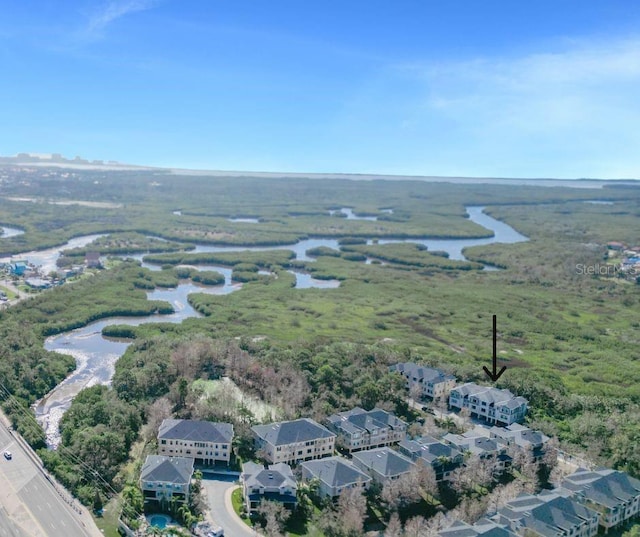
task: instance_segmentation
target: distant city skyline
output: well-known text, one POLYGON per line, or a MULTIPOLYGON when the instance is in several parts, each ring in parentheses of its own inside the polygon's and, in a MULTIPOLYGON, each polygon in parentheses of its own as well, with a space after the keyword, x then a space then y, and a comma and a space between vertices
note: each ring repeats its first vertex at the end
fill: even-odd
POLYGON ((206 0, 76 0, 62 4, 48 0, 29 0, 4 6, 0 27, 0 66, 5 74, 0 89, 0 155, 47 153, 144 166, 211 170, 475 177, 640 179, 640 102, 636 96, 640 81, 640 4, 621 0, 512 2, 508 0, 435 2, 425 0, 326 2, 273 1, 265 3, 206 0))

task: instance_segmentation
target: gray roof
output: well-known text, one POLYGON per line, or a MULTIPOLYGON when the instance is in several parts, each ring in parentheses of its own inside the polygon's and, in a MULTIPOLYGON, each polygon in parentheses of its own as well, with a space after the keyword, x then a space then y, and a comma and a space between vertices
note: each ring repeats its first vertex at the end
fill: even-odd
POLYGON ((598 504, 604 505, 608 507, 614 507, 635 497, 640 495, 640 480, 634 478, 623 472, 609 469, 600 469, 592 471, 584 470, 579 470, 564 479, 561 486, 573 492, 578 492, 598 504))
POLYGON ((386 428, 397 429, 406 428, 408 424, 398 418, 393 414, 378 408, 368 411, 358 407, 351 410, 332 415, 328 419, 332 426, 345 432, 350 433, 362 432, 365 431, 369 433, 375 429, 381 429, 386 428))
POLYGON ((586 523, 597 522, 599 514, 570 498, 561 496, 553 491, 547 491, 537 495, 522 494, 513 500, 509 501, 506 506, 498 511, 498 520, 515 521, 524 528, 528 528, 545 537, 552 537, 569 533, 571 529, 586 523))
POLYGON ((203 442, 226 443, 231 443, 234 434, 232 425, 228 423, 223 423, 206 421, 173 419, 164 419, 159 428, 158 439, 173 439, 203 442))
POLYGON ((459 450, 432 437, 425 436, 420 438, 412 440, 405 439, 399 443, 399 447, 402 452, 410 455, 413 459, 421 458, 432 464, 437 461, 439 457, 445 457, 454 459, 462 454, 459 450))
POLYGON ((280 463, 269 465, 266 469, 263 465, 252 462, 246 462, 243 466, 242 478, 249 487, 263 487, 266 489, 278 489, 282 487, 286 487, 297 488, 296 482, 291 467, 284 463, 280 463))
POLYGON ((497 454, 505 451, 506 446, 500 443, 496 442, 496 440, 475 434, 473 430, 462 435, 450 433, 446 434, 443 438, 444 441, 454 446, 461 451, 469 451, 474 454, 484 456, 491 454, 497 454))
POLYGON ((353 459, 361 464, 362 466, 372 470, 386 477, 391 477, 400 475, 409 472, 415 465, 410 459, 387 447, 377 449, 362 451, 353 454, 353 459))
POLYGON ((473 525, 467 523, 459 520, 453 523, 450 527, 440 531, 438 535, 442 537, 516 537, 515 533, 511 531, 508 527, 486 519, 481 519, 473 525))
POLYGON ((148 481, 178 484, 188 484, 193 474, 193 467, 194 461, 192 458, 178 457, 172 457, 153 455, 148 455, 141 470, 140 480, 144 481, 148 481))
POLYGON ((311 419, 307 418, 303 418, 297 420, 273 423, 265 425, 256 425, 251 428, 254 433, 260 438, 275 446, 309 441, 321 438, 326 438, 335 437, 336 435, 323 426, 311 419))
POLYGON ((501 427, 495 426, 490 429, 490 434, 492 438, 498 438, 522 447, 542 447, 550 438, 539 431, 533 430, 528 427, 515 423, 513 423, 506 427, 501 427))
POLYGON ((307 470, 312 476, 317 478, 332 487, 341 487, 354 484, 358 482, 367 483, 371 480, 370 476, 360 470, 350 461, 342 457, 331 457, 327 458, 304 462, 300 465, 307 470))
POLYGON ((492 387, 482 386, 472 383, 467 383, 455 387, 451 393, 458 393, 463 396, 476 397, 481 401, 485 401, 489 404, 493 403, 496 406, 506 406, 510 408, 517 408, 523 404, 527 405, 527 400, 522 397, 516 397, 513 393, 506 389, 500 389, 492 387))
POLYGON ((425 382, 437 383, 455 379, 454 375, 447 374, 437 369, 424 366, 411 362, 404 363, 400 363, 390 366, 390 371, 397 371, 405 376, 418 379, 420 381, 425 382))

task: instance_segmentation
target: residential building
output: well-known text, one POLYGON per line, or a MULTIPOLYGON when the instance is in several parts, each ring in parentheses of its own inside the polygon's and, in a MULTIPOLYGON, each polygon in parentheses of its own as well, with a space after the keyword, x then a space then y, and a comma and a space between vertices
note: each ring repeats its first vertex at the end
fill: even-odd
POLYGON ((563 496, 556 491, 546 491, 538 495, 522 494, 509 502, 492 517, 495 522, 508 526, 520 536, 527 537, 536 535, 542 537, 594 537, 598 531, 598 522, 599 516, 597 512, 581 504, 570 497, 563 496))
POLYGON ((291 509, 295 508, 297 500, 297 485, 291 467, 284 463, 271 464, 266 469, 263 465, 252 462, 243 463, 242 473, 240 477, 245 505, 247 513, 254 514, 262 501, 276 501, 291 509))
POLYGON ((427 397, 433 399, 443 397, 447 397, 449 391, 455 387, 456 378, 437 369, 432 368, 416 364, 412 362, 400 363, 391 366, 389 370, 398 372, 404 376, 406 380, 408 389, 412 392, 414 387, 418 387, 422 397, 427 397))
POLYGON ((232 424, 195 420, 165 419, 159 427, 158 436, 158 450, 161 455, 188 457, 194 459, 197 464, 211 465, 220 462, 228 464, 230 460, 234 432, 232 424))
POLYGON ((480 427, 477 427, 460 435, 451 433, 446 434, 443 438, 444 442, 452 446, 462 453, 468 453, 472 456, 476 456, 482 459, 494 459, 494 470, 496 474, 502 473, 511 466, 512 458, 507 453, 507 445, 498 440, 489 438, 488 431, 480 427))
POLYGON ((401 420, 391 413, 377 408, 370 411, 357 407, 351 410, 332 415, 328 419, 329 428, 336 432, 338 436, 338 445, 350 453, 355 451, 386 446, 397 443, 406 437, 407 423, 401 420))
POLYGON ((516 396, 508 390, 482 386, 472 383, 466 383, 451 390, 449 397, 449 406, 454 409, 469 409, 472 417, 476 417, 484 420, 491 424, 505 426, 524 419, 527 409, 527 400, 522 397, 516 396))
POLYGON ((507 445, 514 445, 526 450, 530 451, 535 461, 537 462, 541 461, 545 454, 549 437, 538 431, 533 430, 527 427, 517 423, 513 423, 505 427, 500 427, 494 426, 489 430, 490 438, 495 439, 507 445))
POLYGON ((408 456, 414 461, 422 460, 433 468, 437 481, 449 480, 451 474, 454 470, 462 465, 464 458, 462 452, 450 444, 446 444, 429 436, 425 436, 412 440, 406 439, 399 443, 399 448, 400 452, 408 456))
POLYGON ((382 485, 384 485, 387 481, 397 479, 401 476, 410 472, 417 466, 407 457, 387 447, 370 450, 355 452, 352 459, 354 464, 360 469, 370 475, 373 480, 382 485))
POLYGON ((256 449, 261 450, 267 462, 276 463, 282 462, 296 464, 303 461, 316 459, 333 455, 335 445, 336 435, 325 427, 308 418, 303 418, 297 420, 280 422, 263 425, 258 425, 251 427, 255 437, 256 449))
POLYGON ((606 530, 619 526, 631 518, 637 516, 640 512, 640 480, 634 478, 623 472, 609 469, 588 470, 580 469, 563 480, 561 486, 572 494, 574 498, 588 507, 597 511, 601 514, 600 519, 600 525, 606 530))
POLYGON ((437 534, 441 537, 516 537, 516 534, 508 527, 484 518, 472 525, 459 520, 453 523, 452 525, 437 534))
POLYGON ((322 497, 335 498, 339 496, 344 489, 353 488, 359 488, 363 490, 368 486, 372 479, 369 475, 358 468, 349 460, 342 457, 335 456, 301 463, 302 477, 304 480, 318 479, 319 483, 319 495, 322 497))
POLYGON ((148 455, 141 470, 140 485, 145 502, 153 501, 163 505, 173 500, 182 503, 188 502, 190 484, 193 473, 194 460, 191 458, 148 455))

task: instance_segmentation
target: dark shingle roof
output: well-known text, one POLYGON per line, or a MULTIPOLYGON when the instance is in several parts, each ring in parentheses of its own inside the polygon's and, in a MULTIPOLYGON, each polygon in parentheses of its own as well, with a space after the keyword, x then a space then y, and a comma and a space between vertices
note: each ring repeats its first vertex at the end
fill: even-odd
POLYGON ((160 426, 158 434, 158 439, 174 439, 203 442, 226 443, 231 443, 233 436, 233 426, 228 423, 223 423, 194 420, 165 419, 160 426))
POLYGON ((353 484, 359 481, 363 483, 368 483, 371 479, 368 475, 360 470, 348 460, 341 457, 330 457, 322 459, 304 462, 301 466, 309 471, 312 476, 317 478, 332 487, 340 487, 353 484))
POLYGON ((348 433, 353 433, 365 431, 370 433, 375 429, 382 429, 386 428, 397 429, 406 428, 407 424, 398 418, 393 414, 377 408, 367 411, 359 407, 356 407, 352 410, 332 415, 328 419, 329 423, 334 427, 348 433))
POLYGON ((406 376, 414 377, 420 380, 433 383, 443 382, 447 380, 455 380, 454 376, 445 373, 437 369, 424 366, 411 362, 407 362, 405 363, 400 363, 390 366, 389 370, 399 372, 406 376))
POLYGON ((386 477, 397 476, 409 472, 415 465, 410 459, 394 451, 387 447, 358 452, 353 454, 353 459, 360 462, 363 466, 372 470, 386 477))
POLYGON ((276 446, 308 441, 323 438, 335 437, 336 435, 323 426, 308 418, 297 419, 299 420, 281 422, 264 425, 256 425, 252 427, 252 431, 260 438, 276 446))
POLYGON ((146 481, 160 482, 178 484, 188 484, 193 474, 193 459, 182 457, 169 457, 165 456, 149 455, 146 459, 141 471, 141 480, 146 481))
POLYGON ((282 487, 288 487, 296 489, 296 482, 290 466, 284 463, 279 463, 270 465, 266 468, 259 464, 248 462, 243 465, 242 477, 249 487, 261 486, 267 489, 278 489, 282 487))

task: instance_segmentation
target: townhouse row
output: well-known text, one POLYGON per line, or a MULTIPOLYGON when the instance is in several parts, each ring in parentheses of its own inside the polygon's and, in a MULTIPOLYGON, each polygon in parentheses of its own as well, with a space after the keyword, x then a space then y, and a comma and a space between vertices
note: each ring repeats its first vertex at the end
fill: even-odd
POLYGON ((472 525, 459 521, 439 533, 440 537, 594 537, 601 531, 606 533, 612 529, 620 527, 640 515, 640 481, 623 472, 603 468, 596 470, 579 469, 564 479, 556 489, 544 491, 537 495, 523 494, 510 501, 503 507, 472 525))
POLYGON ((468 409, 471 416, 499 426, 504 426, 523 421, 528 407, 528 402, 525 398, 516 396, 509 390, 483 386, 472 383, 456 385, 456 378, 439 370, 410 362, 405 362, 390 366, 390 371, 399 373, 405 378, 409 392, 432 400, 447 400, 449 408, 456 410, 468 409))

